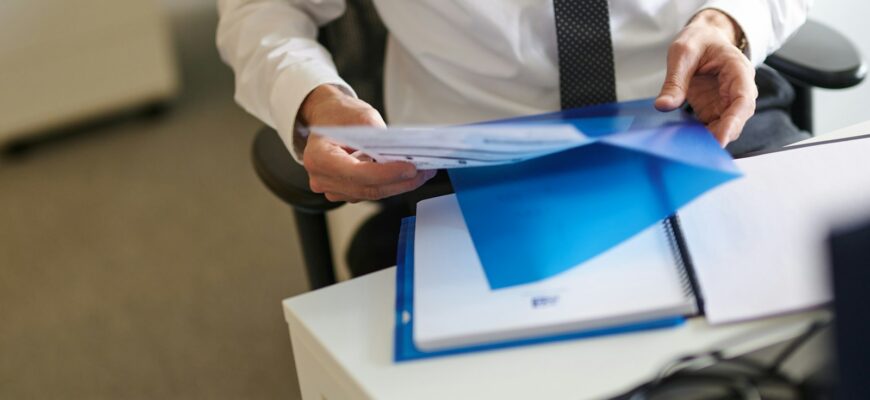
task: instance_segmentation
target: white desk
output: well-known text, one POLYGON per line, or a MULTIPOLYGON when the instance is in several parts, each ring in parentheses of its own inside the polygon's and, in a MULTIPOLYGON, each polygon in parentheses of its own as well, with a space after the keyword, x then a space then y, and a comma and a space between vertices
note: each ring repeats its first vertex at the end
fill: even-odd
MULTIPOLYGON (((566 398, 595 399, 618 394, 653 377, 662 366, 677 356, 721 347, 725 343, 739 339, 764 336, 761 332, 800 326, 826 312, 816 311, 712 328, 701 318, 694 318, 681 327, 638 333, 569 341, 395 364, 392 360, 395 282, 395 267, 285 300, 283 306, 290 331, 303 399, 489 399, 547 399, 566 398)), ((868 134, 865 126, 857 125, 850 135, 868 134)))

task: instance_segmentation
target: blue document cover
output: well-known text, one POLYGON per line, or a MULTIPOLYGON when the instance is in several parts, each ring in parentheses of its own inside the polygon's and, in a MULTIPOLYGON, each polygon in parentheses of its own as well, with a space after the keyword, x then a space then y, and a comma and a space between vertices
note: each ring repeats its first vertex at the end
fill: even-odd
POLYGON ((413 335, 414 317, 414 245, 415 217, 404 218, 401 226, 397 256, 394 346, 394 361, 399 362, 425 358, 435 357, 543 343, 563 340, 584 338, 677 326, 684 322, 684 318, 679 316, 632 324, 584 331, 498 342, 482 345, 466 346, 434 351, 422 351, 415 345, 413 335))
POLYGON ((631 102, 608 104, 495 122, 525 124, 571 123, 592 139, 592 143, 550 155, 513 164, 485 167, 448 170, 465 220, 491 288, 495 289, 533 282, 556 275, 601 253, 674 213, 682 206, 707 191, 740 175, 729 154, 719 146, 708 130, 684 110, 662 113, 654 109, 652 99, 631 102))

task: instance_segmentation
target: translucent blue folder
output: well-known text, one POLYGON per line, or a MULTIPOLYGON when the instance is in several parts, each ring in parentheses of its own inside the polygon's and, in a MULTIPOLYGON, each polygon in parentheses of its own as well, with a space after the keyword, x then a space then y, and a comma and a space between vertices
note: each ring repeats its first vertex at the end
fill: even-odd
POLYGON ((408 217, 403 220, 400 232, 397 258, 394 345, 394 361, 398 362, 505 348, 573 339, 587 338, 599 336, 625 333, 677 326, 684 322, 682 315, 631 324, 604 328, 511 340, 500 341, 479 345, 463 346, 440 350, 428 351, 421 350, 415 345, 413 334, 415 317, 414 308, 414 245, 415 217, 408 217))
POLYGON ((601 253, 672 214, 682 206, 713 187, 740 176, 729 154, 719 146, 708 130, 684 110, 662 113, 654 109, 652 100, 637 101, 589 107, 495 122, 525 124, 572 123, 595 141, 589 144, 539 158, 507 165, 449 170, 449 174, 466 223, 492 289, 533 282, 556 275, 601 253))

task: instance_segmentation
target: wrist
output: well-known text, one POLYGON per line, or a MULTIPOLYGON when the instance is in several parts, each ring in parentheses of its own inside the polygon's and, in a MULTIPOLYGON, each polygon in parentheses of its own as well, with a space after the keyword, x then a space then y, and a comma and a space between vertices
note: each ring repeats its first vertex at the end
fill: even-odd
POLYGON ((744 41, 744 36, 740 27, 730 16, 723 12, 715 9, 704 9, 696 14, 689 23, 689 25, 698 25, 715 29, 734 46, 741 48, 744 41))
POLYGON ((297 116, 298 120, 304 125, 307 125, 318 106, 334 98, 347 95, 338 87, 331 84, 321 84, 313 89, 305 98, 300 107, 297 116))

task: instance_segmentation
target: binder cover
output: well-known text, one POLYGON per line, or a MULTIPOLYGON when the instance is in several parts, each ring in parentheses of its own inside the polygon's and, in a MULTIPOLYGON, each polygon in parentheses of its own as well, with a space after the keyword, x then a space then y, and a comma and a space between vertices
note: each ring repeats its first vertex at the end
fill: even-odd
POLYGON ((399 362, 434 357, 505 348, 564 340, 575 339, 669 327, 680 325, 684 322, 684 318, 679 316, 634 324, 571 333, 497 342, 488 344, 453 348, 435 351, 423 351, 417 348, 413 341, 414 310, 413 305, 413 260, 414 256, 413 251, 415 217, 407 217, 402 222, 397 253, 395 326, 394 335, 394 361, 399 362))
POLYGON ((728 153, 718 145, 708 130, 683 110, 663 114, 654 109, 651 99, 631 102, 608 104, 502 121, 497 123, 526 123, 569 122, 594 139, 594 143, 519 163, 497 166, 448 170, 462 211, 491 288, 495 289, 537 281, 560 273, 597 255, 674 213, 680 207, 706 191, 740 175, 728 153), (617 121, 611 124, 602 123, 602 118, 617 121))

